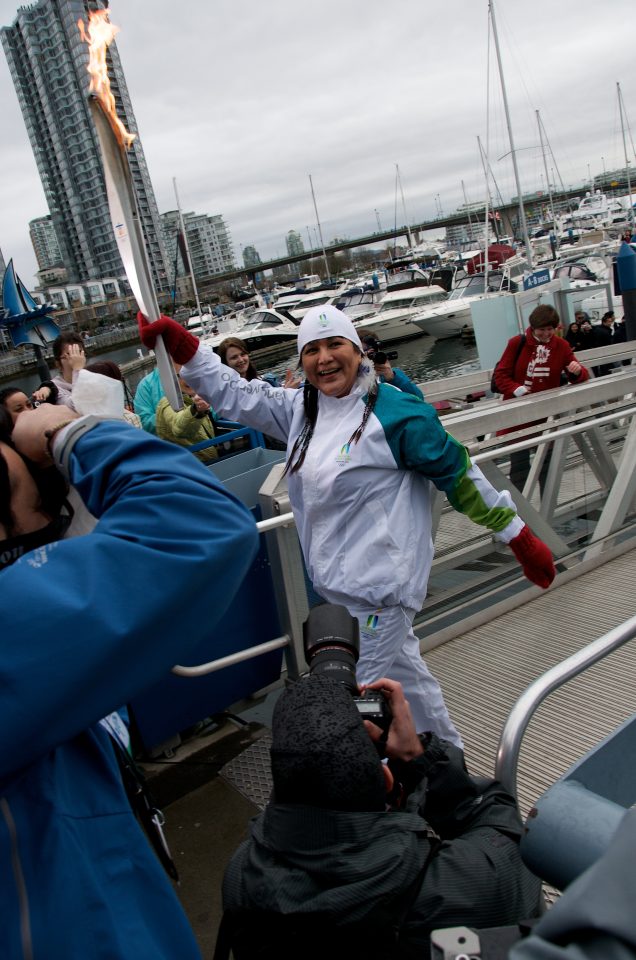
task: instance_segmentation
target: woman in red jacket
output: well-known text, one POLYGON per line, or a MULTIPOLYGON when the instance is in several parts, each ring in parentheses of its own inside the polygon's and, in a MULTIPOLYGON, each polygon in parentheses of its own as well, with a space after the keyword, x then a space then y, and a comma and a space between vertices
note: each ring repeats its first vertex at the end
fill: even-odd
MULTIPOLYGON (((494 381, 504 400, 515 398, 560 386, 564 379, 571 384, 579 384, 589 379, 589 371, 577 361, 570 344, 564 338, 554 335, 561 318, 551 305, 543 304, 535 308, 529 318, 529 326, 524 335, 513 337, 508 343, 494 371, 494 381)), ((511 452, 510 480, 522 492, 530 469, 530 449, 511 452)), ((551 457, 551 445, 545 457, 539 480, 542 493, 551 457)), ((500 431, 499 435, 510 432, 509 429, 500 431)))

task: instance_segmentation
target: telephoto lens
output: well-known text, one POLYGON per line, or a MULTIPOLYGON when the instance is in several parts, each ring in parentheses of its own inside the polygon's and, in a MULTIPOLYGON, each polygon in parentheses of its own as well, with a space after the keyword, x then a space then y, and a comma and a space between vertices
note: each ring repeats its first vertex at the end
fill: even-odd
POLYGON ((327 677, 345 685, 355 697, 358 692, 355 669, 359 654, 359 628, 357 619, 353 618, 344 606, 332 604, 323 604, 313 607, 303 625, 303 640, 305 657, 311 675, 327 677))

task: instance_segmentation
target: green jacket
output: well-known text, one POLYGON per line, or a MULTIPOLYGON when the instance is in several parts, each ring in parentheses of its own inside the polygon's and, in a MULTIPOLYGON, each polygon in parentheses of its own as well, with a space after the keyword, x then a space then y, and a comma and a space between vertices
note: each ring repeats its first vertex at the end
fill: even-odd
MULTIPOLYGON (((197 415, 192 398, 183 394, 184 408, 179 412, 174 411, 165 397, 160 400, 156 409, 156 435, 162 439, 173 442, 181 446, 188 447, 213 438, 215 434, 211 418, 207 413, 203 415, 197 415)), ((204 463, 209 463, 217 459, 217 449, 212 446, 195 452, 195 456, 204 463)))

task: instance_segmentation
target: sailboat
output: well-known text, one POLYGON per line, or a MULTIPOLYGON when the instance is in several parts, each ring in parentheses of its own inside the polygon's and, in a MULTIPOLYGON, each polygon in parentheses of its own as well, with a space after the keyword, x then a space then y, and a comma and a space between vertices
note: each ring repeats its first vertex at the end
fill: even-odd
POLYGON ((51 304, 40 305, 36 302, 15 272, 12 259, 6 267, 3 283, 3 295, 4 313, 0 319, 1 323, 7 328, 14 346, 29 344, 40 346, 50 343, 59 335, 59 328, 50 315, 54 308, 51 304))

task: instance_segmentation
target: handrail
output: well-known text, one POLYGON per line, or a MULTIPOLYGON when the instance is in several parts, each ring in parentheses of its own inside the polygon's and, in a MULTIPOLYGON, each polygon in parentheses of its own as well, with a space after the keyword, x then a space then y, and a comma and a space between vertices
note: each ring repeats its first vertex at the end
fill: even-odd
POLYGON ((177 675, 185 677, 193 677, 205 675, 284 647, 290 645, 290 639, 287 634, 275 639, 234 653, 218 659, 194 666, 175 665, 171 672, 177 675))
MULTIPOLYGON (((512 443, 508 440, 502 441, 506 447, 496 447, 470 456, 473 463, 483 462, 501 456, 503 452, 507 453, 551 442, 561 437, 568 436, 629 416, 636 414, 636 406, 616 409, 602 417, 588 410, 581 411, 584 419, 569 426, 555 429, 548 428, 543 434, 538 434, 512 443)), ((274 649, 290 644, 289 638, 285 637, 232 654, 228 657, 191 667, 175 666, 172 671, 178 675, 186 677, 200 676, 255 657, 274 649)), ((260 534, 283 527, 294 526, 295 518, 291 511, 277 517, 273 517, 257 522, 256 527, 260 534)), ((511 783, 512 790, 516 789, 516 760, 515 758, 511 783)))
POLYGON ((498 747, 495 771, 495 776, 513 796, 517 797, 517 782, 518 762, 521 742, 530 721, 537 708, 549 694, 636 636, 636 615, 589 644, 549 670, 531 684, 519 698, 513 707, 503 728, 498 747))
MULTIPOLYGON (((593 413, 592 418, 576 424, 547 432, 542 435, 536 434, 532 437, 512 443, 505 440, 505 447, 495 447, 491 449, 471 456, 471 463, 476 464, 500 457, 503 452, 508 453, 552 442, 561 437, 573 435, 588 429, 592 426, 597 427, 631 415, 636 415, 636 407, 629 407, 620 409, 601 417, 593 413)), ((257 522, 256 526, 258 531, 262 533, 281 527, 293 525, 295 521, 293 513, 289 512, 280 516, 257 522)))

